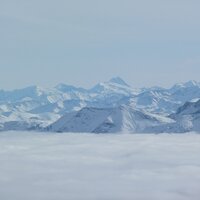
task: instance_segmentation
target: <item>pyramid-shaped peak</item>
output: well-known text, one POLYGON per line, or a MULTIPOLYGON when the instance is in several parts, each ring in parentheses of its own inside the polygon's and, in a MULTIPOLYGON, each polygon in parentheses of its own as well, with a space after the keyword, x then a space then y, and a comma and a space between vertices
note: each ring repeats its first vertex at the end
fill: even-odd
POLYGON ((109 80, 111 81, 108 82, 112 83, 115 83, 121 85, 126 86, 130 87, 129 86, 122 78, 118 77, 115 77, 109 80))

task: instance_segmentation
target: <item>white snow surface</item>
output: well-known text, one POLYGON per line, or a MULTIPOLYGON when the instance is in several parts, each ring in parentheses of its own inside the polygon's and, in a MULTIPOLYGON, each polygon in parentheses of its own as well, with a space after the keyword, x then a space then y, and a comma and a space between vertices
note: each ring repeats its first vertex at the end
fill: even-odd
POLYGON ((60 133, 58 134, 52 133, 16 132, 0 132, 0 199, 3 200, 199 200, 200 194, 199 185, 200 187, 200 135, 195 133, 179 134, 100 134, 60 133))
POLYGON ((108 109, 113 108, 117 108, 122 105, 128 105, 135 109, 147 112, 153 115, 168 116, 177 112, 177 110, 187 102, 196 102, 200 97, 200 83, 193 81, 177 84, 171 88, 167 89, 159 87, 141 88, 136 88, 132 87, 119 77, 115 77, 108 81, 100 83, 90 89, 78 88, 71 85, 60 84, 52 88, 44 88, 36 86, 32 86, 20 89, 10 91, 0 90, 0 131, 13 130, 40 130, 47 127, 61 118, 67 113, 72 113, 77 112, 84 108, 108 109), (16 126, 16 124, 20 124, 20 126, 16 126))
POLYGON ((150 129, 155 126, 167 124, 173 121, 168 118, 142 111, 136 110, 129 106, 125 105, 116 108, 106 108, 102 109, 98 108, 85 108, 75 113, 68 113, 47 128, 48 131, 61 132, 80 132, 109 133, 128 132, 132 133, 139 132, 148 132, 148 128, 150 127, 150 129))

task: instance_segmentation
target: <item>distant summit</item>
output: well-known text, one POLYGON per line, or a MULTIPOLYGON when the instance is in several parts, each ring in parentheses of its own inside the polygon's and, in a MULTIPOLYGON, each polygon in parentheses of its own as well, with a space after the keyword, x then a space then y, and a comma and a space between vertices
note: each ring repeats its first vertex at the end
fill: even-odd
POLYGON ((200 89, 200 83, 196 81, 192 80, 190 80, 190 81, 182 83, 178 83, 174 85, 171 89, 171 91, 175 91, 174 92, 177 90, 183 89, 186 88, 194 88, 199 87, 200 89))
POLYGON ((125 86, 130 87, 122 78, 118 77, 115 77, 109 80, 110 83, 114 83, 125 86))
POLYGON ((73 85, 68 85, 61 83, 62 84, 58 84, 55 88, 60 91, 65 92, 72 92, 76 91, 81 92, 85 92, 86 90, 86 89, 79 87, 71 86, 73 85))

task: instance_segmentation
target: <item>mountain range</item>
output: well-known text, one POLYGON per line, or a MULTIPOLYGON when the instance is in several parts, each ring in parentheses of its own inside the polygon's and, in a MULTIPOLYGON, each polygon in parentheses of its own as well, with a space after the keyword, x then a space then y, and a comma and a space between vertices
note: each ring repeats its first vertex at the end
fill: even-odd
POLYGON ((10 91, 0 90, 0 131, 15 130, 27 130, 65 132, 83 132, 104 133, 127 132, 133 133, 138 132, 150 133, 151 132, 175 132, 200 131, 199 121, 200 115, 200 83, 193 81, 177 84, 168 89, 159 87, 141 88, 133 88, 120 78, 117 77, 105 82, 100 83, 90 89, 80 88, 64 84, 60 84, 52 88, 43 88, 36 86, 27 87, 27 88, 10 91))

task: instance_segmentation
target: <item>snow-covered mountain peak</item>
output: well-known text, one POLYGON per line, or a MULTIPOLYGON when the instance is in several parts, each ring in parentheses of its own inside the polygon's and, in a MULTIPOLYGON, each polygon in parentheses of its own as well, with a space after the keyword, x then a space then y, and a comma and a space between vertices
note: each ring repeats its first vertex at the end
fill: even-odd
POLYGON ((90 91, 90 92, 100 94, 109 94, 113 95, 113 94, 129 96, 134 93, 134 94, 138 92, 138 90, 135 90, 132 88, 127 84, 121 78, 117 77, 118 78, 114 78, 106 82, 102 82, 93 87, 90 91))
POLYGON ((122 78, 118 77, 115 77, 111 79, 107 82, 110 83, 118 84, 123 86, 130 87, 122 78))
POLYGON ((155 115, 135 109, 128 105, 123 105, 113 108, 92 108, 86 107, 77 112, 73 113, 68 113, 62 117, 56 122, 49 126, 47 129, 51 131, 65 132, 84 132, 105 133, 109 133, 124 132, 131 133, 143 131, 149 127, 168 123, 169 119, 155 115))
POLYGON ((86 90, 82 88, 76 87, 74 86, 61 83, 62 84, 58 84, 55 88, 60 91, 63 92, 72 92, 77 91, 82 92, 86 92, 86 90))
POLYGON ((192 80, 190 80, 190 81, 182 83, 178 83, 174 85, 171 89, 171 91, 175 91, 185 88, 193 88, 200 87, 200 83, 196 81, 192 80))
POLYGON ((47 92, 47 89, 45 89, 41 87, 34 85, 35 86, 31 86, 27 88, 24 89, 27 91, 33 92, 35 95, 40 96, 47 92))
POLYGON ((183 85, 186 87, 199 87, 200 85, 197 81, 192 80, 187 82, 183 85))

